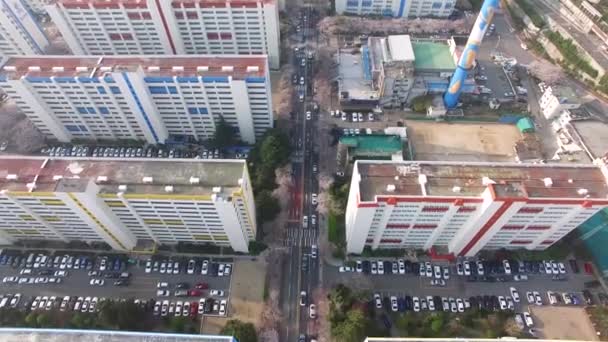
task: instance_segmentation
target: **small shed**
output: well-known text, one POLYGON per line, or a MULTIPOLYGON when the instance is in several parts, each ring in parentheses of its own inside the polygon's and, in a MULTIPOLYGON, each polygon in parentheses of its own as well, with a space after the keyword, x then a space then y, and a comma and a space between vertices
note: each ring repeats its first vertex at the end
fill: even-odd
POLYGON ((516 124, 521 133, 532 133, 535 131, 535 127, 533 122, 530 118, 526 117, 519 119, 516 124))

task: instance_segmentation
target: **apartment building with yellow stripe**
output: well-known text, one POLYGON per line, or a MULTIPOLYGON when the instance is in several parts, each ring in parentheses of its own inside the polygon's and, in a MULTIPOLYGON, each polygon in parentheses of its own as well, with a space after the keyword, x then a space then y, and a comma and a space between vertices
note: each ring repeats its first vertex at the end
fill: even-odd
POLYGON ((248 242, 255 238, 256 228, 254 199, 245 160, 148 159, 44 158, 40 157, 4 156, 0 158, 0 244, 6 245, 22 240, 40 240, 105 242, 116 250, 129 251, 139 244, 176 244, 180 242, 225 246, 239 252, 248 252, 248 242))

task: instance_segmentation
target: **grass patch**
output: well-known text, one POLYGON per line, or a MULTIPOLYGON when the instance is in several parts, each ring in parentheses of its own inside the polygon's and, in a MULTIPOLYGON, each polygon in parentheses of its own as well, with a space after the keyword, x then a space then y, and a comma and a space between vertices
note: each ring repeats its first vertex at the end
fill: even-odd
POLYGON ((545 35, 558 49, 564 57, 566 63, 571 66, 576 70, 579 70, 587 74, 593 78, 596 78, 598 75, 598 71, 592 67, 590 63, 582 57, 576 45, 569 39, 564 38, 559 32, 553 31, 547 31, 545 35))
POLYGON ((345 243, 345 226, 343 220, 339 220, 338 215, 337 217, 334 213, 330 213, 328 217, 328 238, 330 242, 336 246, 339 246, 345 243))

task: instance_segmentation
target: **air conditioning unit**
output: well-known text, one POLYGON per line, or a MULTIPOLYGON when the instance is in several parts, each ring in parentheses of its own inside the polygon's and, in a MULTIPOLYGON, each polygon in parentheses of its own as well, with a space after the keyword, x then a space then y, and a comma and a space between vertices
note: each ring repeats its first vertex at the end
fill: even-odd
POLYGON ((142 178, 142 182, 145 184, 149 184, 153 182, 153 177, 149 177, 147 176, 142 178))
POLYGON ((98 176, 96 180, 97 183, 101 183, 106 182, 108 181, 108 177, 106 176, 98 176))
POLYGON ((6 176, 6 180, 16 180, 18 179, 18 175, 16 174, 9 174, 7 175, 6 176))
POLYGON ((222 72, 230 72, 234 71, 234 67, 232 66, 222 66, 222 72))
POLYGON ((127 185, 119 185, 118 188, 119 191, 124 193, 124 191, 125 193, 127 189, 127 185))
POLYGON ((191 185, 192 184, 199 184, 200 182, 200 178, 198 177, 190 177, 189 181, 191 185))
POLYGON ((171 193, 174 191, 174 187, 170 185, 166 186, 165 186, 164 190, 166 191, 164 192, 171 193))
POLYGON ((246 70, 248 72, 257 72, 259 71, 259 67, 257 66, 248 66, 246 70))

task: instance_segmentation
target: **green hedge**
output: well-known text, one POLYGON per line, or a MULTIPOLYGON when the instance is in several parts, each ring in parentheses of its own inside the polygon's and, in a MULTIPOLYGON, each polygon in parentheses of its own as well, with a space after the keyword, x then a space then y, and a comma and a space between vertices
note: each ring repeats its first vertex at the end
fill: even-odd
POLYGON ((582 71, 595 79, 598 75, 598 71, 591 66, 589 62, 581 57, 578 49, 571 39, 567 39, 562 36, 559 32, 551 31, 547 31, 545 34, 548 39, 558 48, 565 59, 565 62, 573 67, 582 71))
POLYGON ((531 20, 536 27, 540 28, 544 27, 546 23, 545 22, 543 18, 536 11, 536 9, 525 0, 515 0, 516 2, 519 6, 526 14, 531 20))

